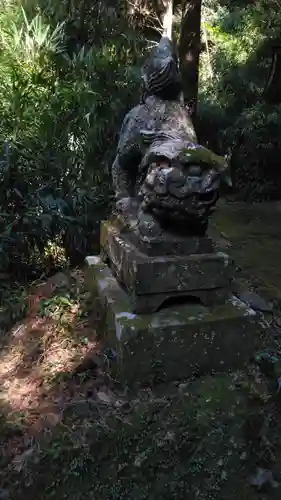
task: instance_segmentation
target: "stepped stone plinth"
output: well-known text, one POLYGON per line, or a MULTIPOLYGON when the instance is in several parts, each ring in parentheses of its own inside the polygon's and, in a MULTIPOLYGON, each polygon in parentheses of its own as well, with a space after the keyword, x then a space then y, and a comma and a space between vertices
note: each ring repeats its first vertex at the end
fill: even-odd
POLYGON ((260 315, 230 293, 225 301, 207 306, 201 303, 187 302, 167 306, 156 312, 147 314, 135 314, 130 295, 118 282, 111 269, 100 257, 93 256, 86 259, 88 267, 88 282, 99 302, 103 313, 100 322, 100 334, 106 346, 111 348, 116 355, 116 359, 110 362, 113 375, 130 385, 178 380, 213 372, 223 372, 241 367, 262 345, 267 333, 267 328, 260 315))
POLYGON ((119 217, 102 223, 101 230, 101 256, 87 257, 89 287, 93 289, 101 307, 100 333, 107 347, 111 347, 116 354, 116 360, 111 362, 113 373, 130 384, 156 381, 168 381, 216 371, 226 371, 242 366, 263 342, 266 328, 261 316, 232 294, 231 290, 232 264, 227 255, 215 251, 211 240, 206 237, 183 238, 165 234, 165 250, 161 244, 161 238, 144 238, 136 231, 132 220, 126 221, 119 217))
POLYGON ((134 231, 124 226, 120 226, 120 220, 104 221, 101 227, 101 245, 103 259, 110 267, 120 286, 124 287, 130 298, 133 313, 154 313, 169 299, 177 300, 183 297, 197 298, 203 305, 209 305, 221 302, 226 299, 229 289, 230 278, 229 265, 229 259, 227 255, 213 251, 211 239, 205 238, 182 238, 173 236, 170 241, 166 241, 166 248, 161 247, 161 241, 155 241, 147 243, 140 242, 134 231))

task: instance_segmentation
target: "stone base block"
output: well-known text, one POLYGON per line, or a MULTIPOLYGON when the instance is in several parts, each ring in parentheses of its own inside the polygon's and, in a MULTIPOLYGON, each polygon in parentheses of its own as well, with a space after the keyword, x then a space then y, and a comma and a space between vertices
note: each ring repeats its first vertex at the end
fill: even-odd
POLYGON ((111 222, 104 221, 101 226, 101 244, 103 259, 107 260, 118 282, 123 285, 130 296, 134 313, 151 313, 157 311, 162 304, 169 298, 180 296, 193 296, 199 298, 204 304, 208 304, 224 300, 228 293, 230 284, 229 257, 225 254, 216 252, 181 255, 151 256, 144 253, 133 244, 128 234, 120 232, 119 228, 111 222))
POLYGON ((263 344, 263 339, 267 337, 267 325, 263 323, 262 317, 234 296, 228 299, 226 303, 211 307, 205 307, 200 304, 184 304, 167 308, 153 314, 137 315, 133 313, 128 296, 119 286, 110 269, 97 257, 88 257, 86 261, 88 265, 88 279, 99 299, 102 311, 101 332, 106 345, 117 353, 116 361, 111 365, 115 375, 130 385, 132 384, 170 381, 183 379, 196 375, 240 368, 263 344))
MULTIPOLYGON (((185 255, 183 256, 194 254, 212 253, 214 250, 212 239, 206 236, 197 237, 193 236, 182 236, 163 230, 161 234, 147 236, 145 237, 136 231, 137 221, 136 215, 132 215, 130 218, 126 218, 119 213, 119 216, 111 220, 110 224, 117 228, 119 232, 127 237, 129 241, 143 253, 149 256, 154 257, 176 255, 176 256, 185 255)), ((109 223, 105 221, 102 225, 106 225, 109 223)), ((106 226, 104 231, 107 231, 106 226)))

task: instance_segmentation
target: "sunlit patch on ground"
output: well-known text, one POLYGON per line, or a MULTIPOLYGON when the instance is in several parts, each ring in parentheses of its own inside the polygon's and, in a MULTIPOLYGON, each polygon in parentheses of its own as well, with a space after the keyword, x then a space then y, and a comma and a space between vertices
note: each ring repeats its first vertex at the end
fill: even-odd
MULTIPOLYGON (((83 273, 77 271, 70 276, 59 273, 41 286, 33 287, 29 294, 28 316, 5 335, 0 353, 0 383, 1 389, 0 444, 4 453, 0 457, 0 483, 6 481, 9 491, 15 487, 20 497, 24 483, 30 498, 84 500, 118 498, 138 498, 136 492, 144 491, 142 498, 150 498, 150 487, 158 488, 158 498, 185 498, 188 490, 189 497, 201 500, 257 499, 257 487, 252 484, 270 477, 267 487, 273 500, 280 498, 280 403, 268 380, 255 364, 237 372, 143 389, 134 394, 129 394, 112 380, 95 361, 88 373, 85 362, 101 350, 96 335, 98 312, 83 284, 83 273)), ((263 220, 262 227, 251 209, 249 214, 240 207, 236 214, 234 207, 226 207, 216 221, 216 229, 221 235, 220 246, 234 257, 238 265, 246 269, 245 280, 253 276, 266 286, 277 286, 280 255, 273 226, 263 222, 272 218, 270 210, 262 217, 256 207, 257 218, 263 220), (262 248, 258 257, 250 250, 258 245, 262 248)))
MULTIPOLYGON (((78 384, 72 380, 72 372, 79 362, 91 353, 98 352, 99 348, 94 327, 84 317, 84 304, 87 294, 83 295, 83 274, 76 272, 72 276, 71 298, 69 294, 69 281, 61 272, 36 289, 36 293, 32 293, 29 298, 29 309, 27 317, 8 332, 5 336, 0 357, 0 370, 1 404, 5 417, 12 423, 17 423, 24 426, 26 431, 25 440, 27 435, 34 435, 57 424, 60 420, 64 402, 72 398, 75 391, 74 385, 78 393, 88 389, 86 381, 78 384)), ((6 444, 6 449, 17 453, 18 446, 22 438, 17 438, 18 445, 13 444, 14 436, 6 444)))

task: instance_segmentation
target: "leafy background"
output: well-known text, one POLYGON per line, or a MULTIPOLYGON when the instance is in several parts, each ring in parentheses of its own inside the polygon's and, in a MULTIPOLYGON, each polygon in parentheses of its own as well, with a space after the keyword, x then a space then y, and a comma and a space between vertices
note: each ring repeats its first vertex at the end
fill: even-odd
MULTIPOLYGON (((2 0, 0 10, 0 245, 1 300, 14 283, 50 274, 56 269, 80 264, 86 255, 97 245, 99 222, 109 211, 112 199, 109 170, 114 154, 121 121, 127 110, 134 105, 138 97, 138 69, 145 51, 158 36, 156 17, 149 2, 144 0, 133 5, 125 0, 114 1, 72 0, 2 0)), ((204 0, 202 18, 202 50, 200 68, 199 110, 197 127, 201 141, 220 153, 231 152, 231 164, 236 196, 251 201, 279 198, 281 184, 279 167, 281 119, 280 106, 266 104, 262 93, 270 66, 272 44, 280 36, 281 20, 281 0, 204 0)))
POLYGON ((270 105, 264 100, 263 91, 269 75, 273 46, 280 43, 281 16, 280 12, 281 0, 224 1, 205 0, 203 7, 202 26, 202 36, 206 46, 201 58, 200 111, 202 123, 203 135, 213 146, 221 151, 229 150, 232 155, 232 173, 236 190, 236 196, 251 201, 258 201, 280 198, 281 179, 280 166, 280 140, 281 110, 280 105, 270 105), (211 129, 219 131, 212 137, 211 129))

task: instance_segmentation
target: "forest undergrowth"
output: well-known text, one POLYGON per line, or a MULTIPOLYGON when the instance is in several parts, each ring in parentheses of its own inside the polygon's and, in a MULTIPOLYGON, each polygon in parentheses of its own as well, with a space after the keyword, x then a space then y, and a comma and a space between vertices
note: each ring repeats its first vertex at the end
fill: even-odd
MULTIPOLYGON (((15 499, 26 493, 44 499, 165 499, 190 497, 205 500, 256 498, 257 492, 274 500, 280 497, 280 422, 278 393, 273 382, 255 362, 238 372, 195 380, 178 381, 168 386, 143 387, 133 394, 110 376, 107 356, 97 334, 100 319, 95 301, 85 286, 82 264, 86 255, 99 251, 99 222, 109 213, 112 201, 110 170, 122 117, 138 100, 140 63, 148 48, 155 19, 132 12, 127 2, 93 1, 10 0, 1 2, 0 13, 0 266, 1 396, 0 441, 4 452, 0 460, 0 498, 15 499)), ((279 170, 280 128, 280 105, 266 103, 263 92, 271 62, 272 48, 280 32, 279 0, 256 0, 250 4, 241 0, 204 0, 202 14, 202 45, 197 128, 200 140, 220 154, 230 152, 235 197, 255 201, 279 198, 281 177, 279 170)), ((275 276, 273 261, 278 252, 274 230, 269 223, 271 229, 270 244, 259 245, 263 234, 240 225, 233 237, 237 258, 254 273, 278 303, 276 282, 267 286, 261 280, 275 276), (259 240, 254 247, 260 252, 254 263, 248 245, 249 238, 259 240), (266 259, 268 272, 259 272, 266 259)), ((229 213, 222 206, 220 229, 226 232, 236 227, 229 213)), ((238 215, 245 220, 246 207, 238 215)), ((142 2, 151 10, 150 2, 142 2)))

